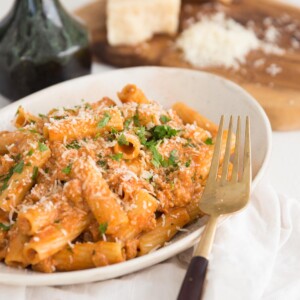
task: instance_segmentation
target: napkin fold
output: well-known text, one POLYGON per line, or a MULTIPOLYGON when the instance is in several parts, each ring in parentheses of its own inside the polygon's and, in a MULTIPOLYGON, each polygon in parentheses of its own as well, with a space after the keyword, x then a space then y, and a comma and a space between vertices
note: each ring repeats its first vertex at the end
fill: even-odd
MULTIPOLYGON (((240 213, 233 216, 218 228, 209 265, 203 299, 208 300, 249 300, 282 300, 295 300, 300 299, 300 206, 300 200, 288 198, 277 194, 268 182, 263 181, 255 190, 247 208, 240 213)), ((63 300, 67 299, 78 300, 106 299, 113 300, 121 299, 139 300, 158 299, 171 300, 176 299, 187 265, 182 264, 177 256, 162 263, 139 272, 116 279, 103 282, 61 287, 12 287, 0 285, 1 299, 30 300, 42 299, 47 300, 63 300)))

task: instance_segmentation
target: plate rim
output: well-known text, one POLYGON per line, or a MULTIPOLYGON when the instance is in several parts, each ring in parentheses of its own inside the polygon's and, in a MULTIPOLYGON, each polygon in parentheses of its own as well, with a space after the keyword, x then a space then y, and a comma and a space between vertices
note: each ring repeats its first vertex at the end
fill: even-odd
MULTIPOLYGON (((117 264, 99 268, 67 272, 60 272, 48 274, 38 273, 30 273, 16 274, 2 273, 0 268, 0 283, 15 286, 50 286, 57 285, 61 286, 65 285, 101 281, 115 278, 141 270, 161 262, 193 246, 200 236, 204 228, 204 225, 198 229, 188 234, 172 244, 163 247, 152 253, 117 264), (104 280, 96 277, 102 273, 106 273, 104 280), (113 275, 117 271, 118 275, 113 275), (121 272, 119 269, 122 264, 121 272)), ((262 117, 266 131, 266 153, 263 162, 252 183, 252 192, 264 176, 270 160, 272 148, 272 131, 269 119, 261 106, 256 99, 245 90, 237 84, 220 76, 203 71, 178 68, 166 67, 147 66, 145 67, 135 67, 111 70, 85 76, 62 82, 27 96, 0 109, 0 115, 5 113, 7 110, 11 110, 12 106, 18 106, 29 101, 34 96, 36 97, 62 86, 66 86, 74 84, 79 81, 86 80, 90 78, 100 78, 112 73, 129 72, 133 72, 141 70, 147 70, 163 72, 178 72, 195 74, 212 78, 213 79, 222 82, 229 87, 245 95, 245 99, 252 104, 262 117)), ((226 217, 219 223, 221 223, 230 217, 226 217)), ((4 267, 11 268, 5 265, 4 267)))

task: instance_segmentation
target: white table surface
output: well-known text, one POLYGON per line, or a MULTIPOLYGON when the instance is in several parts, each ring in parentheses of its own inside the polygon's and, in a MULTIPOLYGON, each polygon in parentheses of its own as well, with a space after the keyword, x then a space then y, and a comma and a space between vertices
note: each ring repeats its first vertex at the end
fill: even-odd
MULTIPOLYGON (((299 173, 300 165, 300 129, 299 131, 289 132, 273 132, 273 147, 271 159, 269 167, 269 176, 272 184, 277 192, 286 194, 289 196, 300 198, 300 171, 299 173)), ((61 0, 65 7, 71 11, 92 0, 61 0)), ((0 18, 8 11, 14 0, 0 0, 0 18)), ((93 72, 99 72, 114 69, 104 65, 96 64, 93 67, 93 72)), ((285 2, 289 2, 300 6, 300 0, 284 0, 285 2)), ((8 103, 0 96, 0 106, 4 106, 8 103)), ((300 78, 299 83, 300 85, 300 78)))

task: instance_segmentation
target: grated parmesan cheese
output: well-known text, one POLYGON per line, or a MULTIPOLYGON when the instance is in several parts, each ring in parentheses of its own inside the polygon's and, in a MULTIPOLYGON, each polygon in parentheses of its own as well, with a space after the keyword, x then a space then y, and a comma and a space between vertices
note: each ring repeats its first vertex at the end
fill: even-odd
POLYGON ((250 51, 260 49, 269 54, 275 54, 279 55, 285 53, 283 50, 268 40, 274 41, 278 36, 278 32, 272 27, 267 31, 267 41, 259 40, 253 29, 247 28, 230 18, 226 18, 225 13, 217 13, 209 17, 204 17, 198 22, 192 25, 183 32, 177 40, 177 47, 183 51, 184 59, 188 62, 197 67, 221 67, 239 69, 239 65, 246 62, 246 58, 250 51))
POLYGON ((270 66, 266 68, 266 72, 272 76, 273 77, 274 77, 280 73, 282 72, 282 68, 275 64, 271 64, 270 66))

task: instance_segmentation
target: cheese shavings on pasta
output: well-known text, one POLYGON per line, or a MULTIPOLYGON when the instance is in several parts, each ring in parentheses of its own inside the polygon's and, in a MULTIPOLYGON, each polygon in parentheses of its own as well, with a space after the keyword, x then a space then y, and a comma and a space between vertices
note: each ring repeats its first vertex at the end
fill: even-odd
MULTIPOLYGON (((128 85, 117 95, 123 104, 118 106, 114 101, 106 97, 95 103, 84 102, 80 105, 70 108, 53 109, 46 114, 34 115, 19 107, 15 120, 16 132, 0 132, 0 257, 8 266, 27 268, 42 272, 69 271, 99 267, 117 263, 152 252, 169 242, 178 231, 187 231, 183 227, 203 215, 198 206, 209 171, 217 128, 215 124, 182 103, 175 104, 173 108, 166 110, 158 103, 147 98, 143 92, 134 85, 128 85)), ((226 131, 223 138, 222 155, 224 155, 226 131)))

